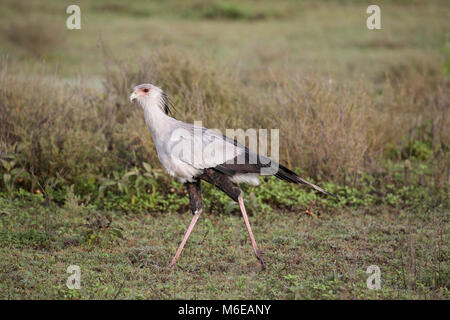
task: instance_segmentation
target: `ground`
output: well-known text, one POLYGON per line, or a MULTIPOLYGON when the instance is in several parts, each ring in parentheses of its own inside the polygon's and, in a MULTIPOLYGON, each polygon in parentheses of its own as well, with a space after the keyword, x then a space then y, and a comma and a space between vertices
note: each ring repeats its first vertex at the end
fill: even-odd
POLYGON ((250 219, 257 242, 264 253, 268 269, 263 270, 254 256, 243 220, 236 209, 230 214, 211 214, 206 211, 199 220, 175 268, 169 270, 168 265, 192 217, 190 213, 163 212, 155 214, 128 214, 121 212, 100 211, 78 206, 38 206, 39 198, 31 200, 2 200, 1 271, 0 291, 3 299, 62 299, 69 298, 94 299, 348 299, 448 299, 448 289, 445 284, 448 280, 448 214, 437 208, 422 215, 386 206, 356 209, 309 209, 300 204, 297 209, 266 212, 250 211, 250 219), (66 287, 68 265, 78 265, 81 269, 81 290, 71 290, 66 287), (381 273, 381 290, 368 290, 366 283, 368 276, 366 269, 372 265, 379 266, 381 273))

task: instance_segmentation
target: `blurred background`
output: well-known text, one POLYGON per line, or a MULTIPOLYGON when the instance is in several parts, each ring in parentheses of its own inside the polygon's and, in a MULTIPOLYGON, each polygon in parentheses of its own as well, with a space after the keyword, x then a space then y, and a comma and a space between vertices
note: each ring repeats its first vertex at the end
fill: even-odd
POLYGON ((142 58, 163 47, 233 71, 248 77, 268 70, 301 73, 315 72, 341 79, 355 79, 363 75, 373 81, 380 81, 387 71, 406 65, 417 68, 421 65, 432 65, 441 71, 446 65, 448 33, 448 5, 446 1, 415 1, 403 0, 378 2, 382 10, 382 30, 369 31, 366 26, 368 4, 362 1, 267 1, 263 0, 245 1, 107 1, 13 1, 3 0, 2 5, 2 49, 2 54, 13 55, 26 63, 21 68, 33 65, 40 60, 59 65, 60 75, 71 78, 80 73, 94 77, 104 71, 102 52, 98 48, 101 42, 105 43, 117 59, 125 58, 136 63, 142 58), (79 4, 82 14, 82 30, 70 31, 65 28, 65 22, 68 16, 65 11, 69 4, 79 4))
POLYGON ((367 1, 222 0, 152 1, 96 1, 2 0, 0 4, 0 195, 0 241, 5 259, 2 264, 1 298, 175 298, 241 298, 245 291, 252 298, 448 298, 448 271, 450 100, 450 6, 448 1, 380 0, 382 30, 367 29, 367 1), (339 202, 269 179, 259 190, 246 189, 250 210, 259 213, 254 219, 265 249, 281 250, 269 258, 274 261, 273 280, 243 276, 241 285, 226 285, 241 275, 239 264, 251 268, 246 255, 246 239, 234 243, 219 218, 223 212, 232 214, 228 223, 240 223, 235 204, 206 186, 204 191, 209 223, 199 226, 199 242, 226 232, 216 248, 229 247, 229 260, 241 250, 230 273, 219 273, 224 252, 204 249, 205 256, 211 256, 210 279, 187 271, 202 258, 198 250, 182 257, 188 266, 178 272, 186 280, 177 286, 178 279, 158 271, 174 250, 187 222, 188 201, 183 186, 167 177, 162 171, 140 109, 127 100, 134 85, 145 82, 157 84, 167 92, 178 109, 174 116, 183 121, 203 120, 205 126, 216 128, 280 128, 280 162, 340 196, 339 202), (117 269, 106 263, 99 269, 113 274, 95 289, 69 291, 55 278, 36 280, 40 271, 20 264, 42 253, 46 270, 64 270, 39 250, 58 252, 56 260, 66 262, 77 247, 79 259, 92 263, 92 272, 85 283, 95 282, 95 266, 103 263, 91 255, 105 247, 119 263, 117 269), (376 260, 385 266, 387 288, 374 295, 353 282, 365 275, 361 266, 372 264, 373 256, 366 255, 368 248, 379 247, 376 260), (67 7, 73 3, 81 7, 81 30, 66 29, 67 7), (136 279, 156 272, 159 288, 153 292, 136 279), (298 242, 305 244, 310 237, 326 244, 321 248, 307 246, 306 253, 297 253, 298 242), (207 286, 212 282, 223 286, 220 292, 207 286), (117 281, 127 283, 116 296, 117 281), (292 226, 307 225, 301 232, 292 226), (339 263, 329 264, 331 254, 339 263), (321 273, 313 267, 322 265, 321 273), (287 269, 275 269, 287 264, 287 269))

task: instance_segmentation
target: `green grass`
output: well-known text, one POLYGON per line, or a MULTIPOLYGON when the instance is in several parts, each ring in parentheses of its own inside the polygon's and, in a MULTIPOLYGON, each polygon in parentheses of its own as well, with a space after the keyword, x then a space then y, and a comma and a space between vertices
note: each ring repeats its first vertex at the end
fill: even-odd
MULTIPOLYGON (((271 178, 259 188, 245 188, 246 201, 257 242, 264 253, 268 267, 264 271, 253 255, 245 226, 236 205, 216 190, 204 184, 205 209, 175 269, 166 268, 191 218, 187 205, 187 198, 180 183, 172 183, 165 195, 136 195, 132 181, 126 182, 129 188, 126 194, 116 187, 104 193, 102 201, 87 204, 69 188, 60 203, 47 202, 42 194, 30 194, 24 190, 0 198, 0 248, 1 263, 0 298, 5 299, 225 299, 449 299, 448 234, 449 230, 448 197, 443 195, 443 202, 435 202, 425 186, 398 189, 391 184, 378 191, 372 186, 370 177, 365 177, 360 191, 330 184, 326 186, 341 196, 339 202, 271 178), (381 267, 382 290, 373 291, 366 288, 366 268, 372 264, 381 267), (79 265, 81 269, 81 290, 71 290, 66 287, 68 265, 79 265)), ((165 186, 150 179, 149 183, 154 186, 165 186)))
POLYGON ((241 217, 237 214, 211 214, 207 211, 200 219, 175 269, 169 270, 167 266, 179 243, 191 218, 191 214, 170 212, 126 214, 120 211, 101 211, 82 206, 77 209, 57 206, 41 207, 35 201, 0 200, 4 212, 1 218, 0 249, 1 262, 0 299, 63 299, 68 298, 91 299, 174 299, 373 299, 448 299, 448 216, 440 209, 430 210, 425 216, 409 210, 398 210, 390 206, 329 210, 312 205, 313 215, 307 214, 303 205, 298 205, 300 210, 261 212, 250 211, 250 219, 259 245, 264 252, 268 265, 264 272, 251 252, 251 245, 241 217), (381 268, 382 289, 375 291, 367 290, 365 269, 370 265, 377 265, 381 268), (65 271, 69 265, 79 265, 81 269, 81 290, 69 290, 65 285, 68 275, 65 271))
MULTIPOLYGON (((5 9, 0 12, 0 29, 6 29, 12 22, 30 20, 29 25, 24 25, 24 30, 35 28, 55 31, 54 44, 42 39, 42 53, 48 63, 59 63, 60 73, 71 78, 75 74, 89 75, 95 79, 103 70, 102 51, 98 48, 99 41, 104 41, 117 58, 137 58, 145 56, 164 45, 175 51, 187 52, 209 62, 235 68, 237 72, 249 77, 256 71, 262 72, 282 70, 305 73, 319 72, 333 79, 343 79, 365 77, 376 80, 390 67, 406 60, 433 61, 443 69, 445 62, 444 52, 450 31, 447 19, 450 9, 446 1, 410 2, 381 1, 383 30, 369 31, 365 25, 367 4, 355 1, 327 2, 305 1, 285 1, 275 4, 270 1, 247 2, 237 1, 216 1, 212 3, 201 1, 138 2, 129 5, 119 1, 79 1, 82 12, 82 29, 78 31, 65 30, 65 3, 38 0, 33 2, 11 1, 4 4, 5 9), (227 20, 219 19, 202 18, 202 13, 215 12, 213 9, 243 18, 227 20), (260 15, 267 18, 252 20, 247 17, 260 15)), ((25 67, 36 68, 35 58, 31 60, 27 42, 11 43, 4 34, 0 34, 2 41, 1 53, 8 54, 12 52, 22 59, 25 67)), ((13 35, 19 31, 14 24, 13 35)))

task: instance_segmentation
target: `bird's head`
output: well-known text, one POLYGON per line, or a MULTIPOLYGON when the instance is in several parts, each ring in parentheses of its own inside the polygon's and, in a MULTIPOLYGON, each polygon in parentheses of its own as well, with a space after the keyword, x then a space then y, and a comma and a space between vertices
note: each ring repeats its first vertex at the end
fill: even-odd
POLYGON ((147 108, 160 108, 164 113, 169 114, 170 110, 169 106, 171 105, 170 101, 168 97, 161 88, 151 84, 142 84, 134 87, 132 94, 130 96, 130 100, 131 102, 136 99, 144 109, 147 108))
POLYGON ((151 84, 142 84, 135 87, 130 97, 130 101, 132 101, 136 99, 142 104, 144 102, 148 101, 149 99, 153 99, 157 96, 159 96, 159 94, 162 90, 159 88, 151 84))

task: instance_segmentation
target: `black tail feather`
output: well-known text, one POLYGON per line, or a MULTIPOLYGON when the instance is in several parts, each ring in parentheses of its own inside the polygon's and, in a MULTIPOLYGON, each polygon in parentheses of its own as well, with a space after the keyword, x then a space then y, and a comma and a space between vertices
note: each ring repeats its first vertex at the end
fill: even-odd
POLYGON ((278 171, 275 175, 278 178, 285 181, 292 183, 299 183, 313 188, 316 190, 328 195, 332 196, 337 199, 338 199, 338 197, 332 193, 327 191, 312 183, 311 183, 295 174, 295 172, 294 172, 289 169, 285 167, 280 165, 278 171))
MULTIPOLYGON (((245 162, 241 164, 237 156, 229 162, 225 162, 214 167, 215 170, 229 176, 232 176, 236 174, 241 174, 256 173, 261 175, 261 169, 264 168, 272 167, 273 163, 270 159, 257 154, 257 163, 250 163, 250 154, 249 150, 245 147, 245 162)), ((315 189, 316 190, 328 195, 332 196, 338 199, 337 196, 302 178, 297 175, 289 169, 277 163, 278 169, 274 176, 280 179, 292 183, 301 184, 306 185, 315 189)), ((224 137, 226 140, 227 138, 225 135, 224 137)), ((237 142, 235 139, 235 145, 237 142)))

